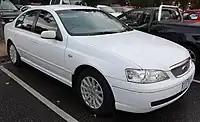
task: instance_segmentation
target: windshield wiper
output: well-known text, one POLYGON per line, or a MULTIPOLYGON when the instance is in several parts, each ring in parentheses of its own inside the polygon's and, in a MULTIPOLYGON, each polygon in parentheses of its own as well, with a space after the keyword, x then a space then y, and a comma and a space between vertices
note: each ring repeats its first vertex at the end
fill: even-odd
POLYGON ((99 32, 89 33, 86 35, 101 35, 108 34, 119 33, 119 31, 102 31, 104 32, 99 32))

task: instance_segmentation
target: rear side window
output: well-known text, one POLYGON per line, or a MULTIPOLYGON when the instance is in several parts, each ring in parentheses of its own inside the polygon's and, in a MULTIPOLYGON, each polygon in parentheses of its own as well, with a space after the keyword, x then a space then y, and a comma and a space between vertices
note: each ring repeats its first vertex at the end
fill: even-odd
MULTIPOLYGON (((179 13, 175 10, 168 9, 164 9, 163 11, 162 9, 161 20, 180 20, 179 13)), ((157 10, 155 14, 155 18, 157 21, 158 17, 159 11, 157 10)))
POLYGON ((19 28, 29 31, 32 31, 33 27, 33 23, 36 18, 36 17, 38 13, 38 11, 30 11, 20 16, 16 23, 16 27, 19 28))

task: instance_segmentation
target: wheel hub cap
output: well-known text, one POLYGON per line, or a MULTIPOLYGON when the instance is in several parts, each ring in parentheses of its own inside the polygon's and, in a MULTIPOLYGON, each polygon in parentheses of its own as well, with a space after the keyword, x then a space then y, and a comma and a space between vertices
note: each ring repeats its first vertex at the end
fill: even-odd
POLYGON ((103 91, 100 84, 95 79, 91 77, 85 77, 81 82, 81 94, 84 101, 89 107, 93 109, 97 109, 100 108, 103 103, 104 95, 103 96, 103 91))
POLYGON ((11 63, 16 63, 17 59, 17 53, 15 48, 12 44, 10 47, 9 55, 10 53, 10 60, 13 62, 11 63))

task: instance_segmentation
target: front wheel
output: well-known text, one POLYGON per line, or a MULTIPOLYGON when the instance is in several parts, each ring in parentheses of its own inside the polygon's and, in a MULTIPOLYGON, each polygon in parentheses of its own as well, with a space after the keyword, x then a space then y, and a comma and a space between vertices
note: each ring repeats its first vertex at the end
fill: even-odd
POLYGON ((114 98, 111 90, 105 78, 99 73, 95 70, 91 69, 86 69, 88 70, 85 70, 79 75, 78 80, 78 93, 81 100, 85 105, 88 108, 95 114, 100 115, 112 115, 115 109, 114 104, 114 98))
POLYGON ((11 62, 13 64, 17 66, 19 66, 21 62, 19 54, 17 51, 17 50, 13 43, 10 43, 8 46, 8 55, 11 62))

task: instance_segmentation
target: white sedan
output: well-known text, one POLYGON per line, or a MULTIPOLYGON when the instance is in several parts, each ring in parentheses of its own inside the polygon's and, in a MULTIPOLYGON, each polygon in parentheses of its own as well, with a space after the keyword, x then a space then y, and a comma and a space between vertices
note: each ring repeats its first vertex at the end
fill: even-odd
POLYGON ((54 6, 41 6, 35 7, 24 12, 14 21, 5 26, 5 38, 10 59, 13 64, 18 66, 22 61, 57 79, 75 89, 84 105, 96 114, 111 114, 115 109, 120 110, 137 113, 143 113, 152 111, 172 103, 184 95, 189 88, 195 73, 195 67, 193 62, 191 61, 189 53, 185 48, 167 40, 132 29, 121 23, 115 18, 95 8, 80 6, 60 5, 54 6))

